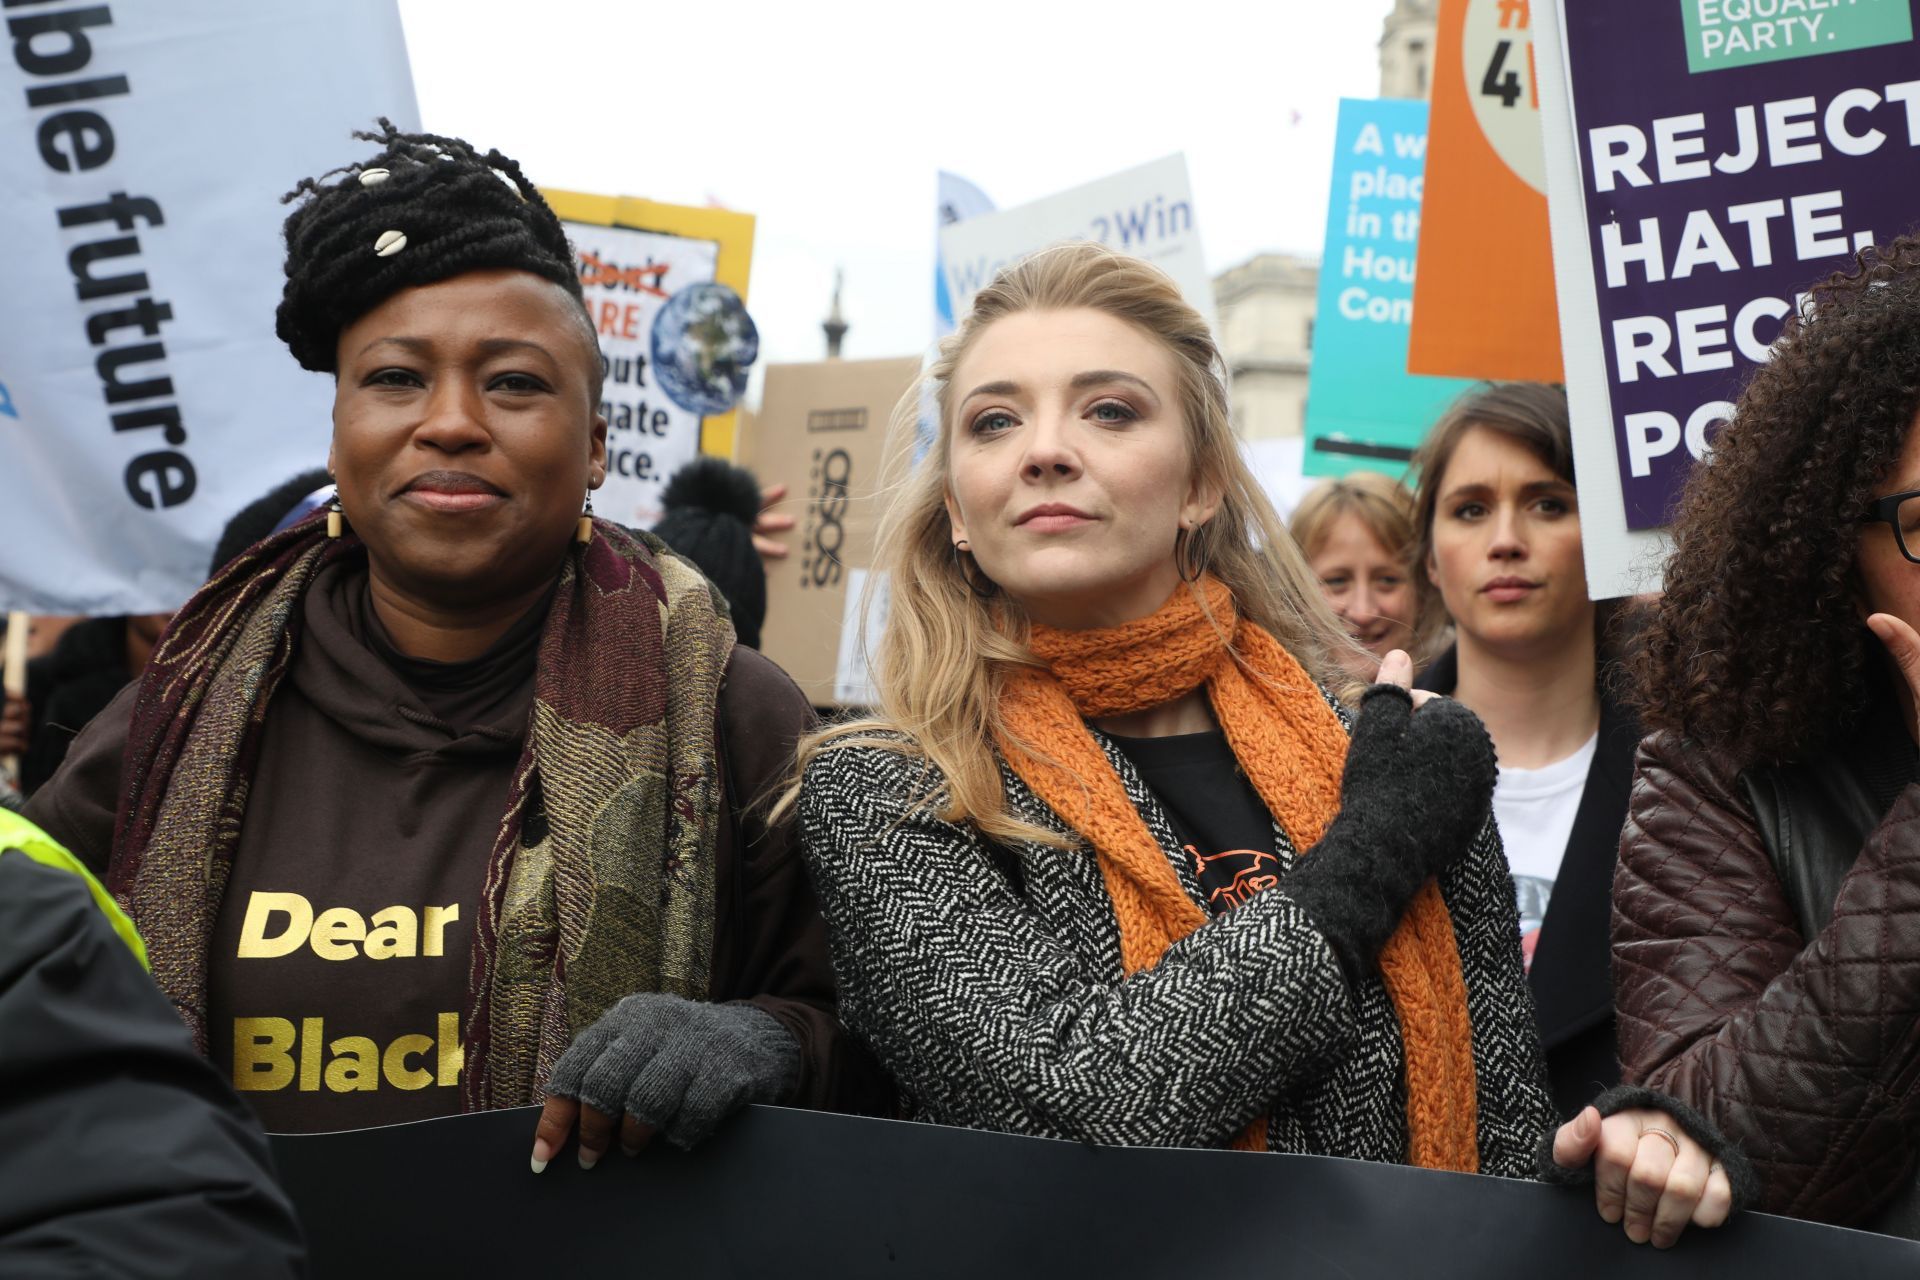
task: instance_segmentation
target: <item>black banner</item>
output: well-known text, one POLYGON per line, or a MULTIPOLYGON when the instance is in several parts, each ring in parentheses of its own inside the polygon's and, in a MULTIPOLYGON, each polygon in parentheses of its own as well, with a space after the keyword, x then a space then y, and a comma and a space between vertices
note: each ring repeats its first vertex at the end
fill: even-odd
POLYGON ((621 1277, 962 1277, 966 1280, 1303 1276, 1401 1280, 1431 1276, 1565 1280, 1670 1276, 1792 1280, 1920 1275, 1920 1244, 1752 1213, 1717 1231, 1689 1230, 1672 1251, 1633 1245, 1596 1215, 1590 1191, 1336 1159, 1211 1151, 1112 1148, 774 1108, 751 1108, 692 1154, 661 1147, 629 1160, 616 1151, 591 1172, 578 1169, 570 1149, 537 1176, 528 1164, 537 1109, 506 1111, 337 1134, 275 1137, 280 1172, 305 1221, 317 1277, 621 1277))

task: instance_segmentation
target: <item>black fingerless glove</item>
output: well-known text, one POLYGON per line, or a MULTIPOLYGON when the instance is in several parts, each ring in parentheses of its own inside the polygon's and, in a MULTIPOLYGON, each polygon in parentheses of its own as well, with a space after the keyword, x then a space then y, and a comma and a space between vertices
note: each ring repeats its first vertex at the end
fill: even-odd
POLYGON ((573 1098, 610 1115, 626 1113, 658 1131, 676 1146, 690 1148, 708 1136, 724 1117, 750 1103, 779 1103, 792 1095, 800 1074, 800 1050, 791 1034, 772 1016, 751 1004, 708 1004, 658 992, 628 995, 573 1041, 554 1067, 546 1088, 549 1094, 573 1098))
MULTIPOLYGON (((1762 1188, 1757 1171, 1738 1145, 1699 1112, 1675 1098, 1643 1086, 1621 1084, 1604 1091, 1591 1103, 1603 1118, 1628 1109, 1648 1109, 1664 1112, 1679 1128, 1701 1146, 1726 1173, 1731 1194, 1731 1212, 1742 1212, 1758 1202, 1762 1188)), ((1535 1151, 1535 1172, 1539 1180, 1557 1185, 1586 1186, 1594 1181, 1592 1161, 1574 1168, 1562 1167, 1553 1160, 1553 1146, 1559 1125, 1554 1125, 1543 1134, 1535 1151)))
POLYGON ((1437 697, 1415 712, 1408 690, 1383 683, 1366 691, 1354 729, 1342 783, 1340 810, 1323 837, 1300 862, 1283 887, 1327 938, 1351 983, 1369 973, 1416 891, 1465 854, 1487 821, 1497 770, 1492 743, 1477 716, 1456 701, 1437 697))

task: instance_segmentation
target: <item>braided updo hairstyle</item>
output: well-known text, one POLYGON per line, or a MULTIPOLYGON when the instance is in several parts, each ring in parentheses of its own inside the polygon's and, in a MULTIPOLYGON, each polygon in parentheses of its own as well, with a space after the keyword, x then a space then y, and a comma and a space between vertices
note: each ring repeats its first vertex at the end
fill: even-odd
POLYGON ((481 269, 511 269, 529 272, 561 286, 579 303, 587 337, 593 339, 573 252, 559 220, 516 162, 493 149, 482 155, 464 140, 425 133, 402 133, 382 116, 379 132, 356 132, 353 137, 380 144, 384 150, 364 162, 301 181, 282 203, 306 198, 285 221, 286 281, 275 329, 302 367, 317 372, 335 373, 340 330, 398 292, 481 269))

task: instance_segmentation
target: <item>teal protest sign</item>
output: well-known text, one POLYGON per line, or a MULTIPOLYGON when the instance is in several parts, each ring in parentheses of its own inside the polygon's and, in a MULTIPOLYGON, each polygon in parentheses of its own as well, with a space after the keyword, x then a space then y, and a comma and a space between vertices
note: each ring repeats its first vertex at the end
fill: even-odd
POLYGON ((1693 73, 1904 43, 1913 38, 1912 16, 1908 0, 1680 0, 1686 34, 1688 70, 1693 73))
POLYGON ((1364 468, 1400 475, 1428 426, 1469 381, 1408 374, 1407 357, 1426 150, 1428 109, 1425 101, 1346 99, 1340 105, 1328 221, 1320 276, 1306 419, 1305 474, 1326 476, 1364 468))

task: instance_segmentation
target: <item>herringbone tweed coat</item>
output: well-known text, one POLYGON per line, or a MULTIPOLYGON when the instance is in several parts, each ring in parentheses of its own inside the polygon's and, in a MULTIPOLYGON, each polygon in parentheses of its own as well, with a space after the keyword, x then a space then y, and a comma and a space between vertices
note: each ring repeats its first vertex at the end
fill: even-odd
MULTIPOLYGON (((1173 945, 1155 968, 1124 980, 1117 925, 1092 850, 1027 845, 1006 850, 912 802, 939 779, 919 758, 876 747, 847 747, 822 753, 808 767, 800 800, 803 842, 829 929, 842 1018, 894 1074, 914 1118, 944 1124, 1117 1145, 1222 1146, 1267 1108, 1271 1150, 1403 1162, 1407 1145, 1401 1039, 1395 1014, 1377 974, 1351 991, 1326 941, 1282 888, 1263 892, 1173 945)), ((1474 1036, 1481 1171, 1531 1178, 1535 1149, 1555 1121, 1521 962, 1514 894, 1497 833, 1490 821, 1470 852, 1440 880, 1458 939, 1474 1036)), ((1129 795, 1197 904, 1203 898, 1162 808, 1122 752, 1099 738, 1129 795)), ((1066 834, 1067 829, 1003 763, 1002 780, 1012 809, 1027 820, 1066 834)), ((1290 873, 1296 850, 1277 827, 1280 861, 1290 873)))

